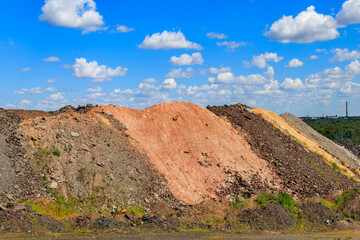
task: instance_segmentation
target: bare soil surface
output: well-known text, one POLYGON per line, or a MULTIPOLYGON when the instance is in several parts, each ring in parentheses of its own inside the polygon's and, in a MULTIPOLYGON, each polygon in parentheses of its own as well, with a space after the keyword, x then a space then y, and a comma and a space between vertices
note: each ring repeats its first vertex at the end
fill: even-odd
POLYGON ((280 116, 282 117, 291 124, 293 125, 302 132, 304 133, 313 139, 327 151, 336 157, 345 162, 351 166, 359 170, 360 166, 360 159, 352 153, 346 149, 344 147, 340 146, 329 139, 325 137, 309 126, 304 122, 300 119, 293 115, 289 113, 285 113, 280 116))
POLYGON ((171 190, 175 197, 187 203, 198 203, 205 200, 216 199, 233 191, 246 191, 277 190, 279 185, 277 176, 269 168, 268 162, 260 158, 252 151, 243 134, 238 132, 227 123, 202 107, 188 102, 171 102, 161 104, 142 110, 137 110, 116 106, 103 106, 92 110, 93 113, 99 112, 110 113, 127 128, 126 133, 136 140, 145 151, 154 167, 165 177, 171 190))
POLYGON ((226 106, 208 106, 208 109, 217 115, 226 119, 231 122, 238 131, 243 132, 247 135, 246 139, 251 146, 253 151, 261 158, 266 159, 272 167, 272 169, 282 181, 285 190, 292 194, 302 198, 318 196, 326 197, 334 191, 347 189, 359 185, 355 181, 343 175, 324 162, 320 156, 308 150, 289 136, 285 134, 261 117, 261 115, 254 114, 250 108, 241 104, 226 106))

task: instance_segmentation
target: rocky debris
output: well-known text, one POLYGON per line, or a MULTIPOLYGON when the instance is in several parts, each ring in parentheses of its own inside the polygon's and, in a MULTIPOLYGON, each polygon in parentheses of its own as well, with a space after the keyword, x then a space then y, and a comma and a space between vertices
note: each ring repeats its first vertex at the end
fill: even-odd
POLYGON ((305 216, 306 220, 307 220, 312 223, 316 223, 322 225, 327 225, 336 224, 336 223, 344 218, 341 214, 335 211, 320 203, 312 202, 310 203, 303 203, 300 207, 300 212, 305 216))
POLYGON ((232 123, 235 128, 247 135, 246 139, 251 146, 251 148, 259 157, 268 161, 273 170, 282 181, 283 189, 293 195, 297 195, 302 198, 318 196, 326 197, 335 190, 343 190, 358 186, 358 183, 340 173, 324 162, 321 157, 309 151, 289 136, 283 133, 278 129, 258 115, 245 110, 250 107, 240 104, 228 106, 208 106, 207 108, 217 115, 225 118, 232 123))
POLYGON ((354 168, 359 169, 360 167, 360 158, 356 156, 349 151, 344 148, 345 147, 340 146, 329 139, 325 137, 312 128, 300 119, 293 115, 289 113, 285 113, 280 115, 282 117, 288 122, 294 126, 300 131, 301 131, 313 139, 327 151, 332 154, 336 157, 348 164, 354 168))
POLYGON ((351 152, 357 157, 360 158, 360 145, 355 144, 355 143, 348 141, 341 141, 336 143, 339 144, 339 145, 344 147, 351 152))
POLYGON ((50 232, 64 232, 64 225, 60 222, 46 215, 36 213, 30 206, 20 205, 14 205, 13 207, 5 210, 0 210, 0 223, 1 221, 0 230, 0 234, 9 233, 17 233, 21 232, 25 233, 31 233, 38 230, 50 232))
POLYGON ((63 113, 75 112, 83 114, 85 114, 91 110, 92 109, 96 107, 98 107, 98 105, 86 104, 87 105, 83 106, 80 105, 76 108, 70 105, 65 106, 59 109, 60 110, 53 111, 49 111, 50 114, 57 115, 63 113))
POLYGON ((168 190, 166 181, 151 164, 147 156, 137 144, 125 132, 125 127, 108 114, 104 114, 100 111, 95 113, 81 114, 77 112, 63 113, 55 116, 24 120, 21 125, 21 131, 28 141, 27 151, 32 163, 37 167, 43 177, 43 181, 47 183, 47 187, 61 195, 84 199, 95 194, 103 206, 112 205, 115 201, 123 206, 132 205, 140 206, 147 209, 156 202, 161 201, 176 205, 176 201, 168 190), (46 129, 34 128, 39 125, 46 125, 46 129), (143 202, 144 198, 148 198, 149 202, 143 202), (155 198, 156 194, 160 199, 155 198))
POLYGON ((263 208, 252 210, 254 209, 247 209, 241 212, 238 217, 240 223, 244 223, 251 226, 251 229, 262 230, 287 230, 293 227, 296 223, 291 213, 288 209, 284 208, 278 203, 274 203, 267 206, 261 207, 263 208))
POLYGON ((28 160, 28 157, 23 146, 23 135, 18 129, 21 121, 20 117, 13 113, 4 109, 0 109, 0 202, 13 199, 20 200, 38 194, 44 194, 45 190, 42 185, 41 175, 36 171, 28 160))

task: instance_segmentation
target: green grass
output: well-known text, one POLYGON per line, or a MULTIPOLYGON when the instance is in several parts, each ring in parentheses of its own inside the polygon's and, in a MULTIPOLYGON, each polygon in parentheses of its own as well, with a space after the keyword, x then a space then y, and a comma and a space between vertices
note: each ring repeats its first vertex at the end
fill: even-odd
POLYGON ((59 149, 58 148, 54 148, 52 152, 54 156, 60 156, 61 153, 59 149))

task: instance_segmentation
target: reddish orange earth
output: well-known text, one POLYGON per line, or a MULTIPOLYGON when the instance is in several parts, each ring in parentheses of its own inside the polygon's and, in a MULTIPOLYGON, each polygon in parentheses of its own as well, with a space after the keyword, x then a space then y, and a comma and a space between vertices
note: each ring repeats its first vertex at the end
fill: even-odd
POLYGON ((217 191, 224 187, 229 176, 226 172, 230 171, 239 173, 243 179, 248 180, 256 174, 260 175, 261 181, 265 184, 275 188, 280 187, 278 180, 269 168, 267 162, 253 153, 245 139, 244 135, 235 130, 231 125, 201 106, 185 102, 170 102, 157 105, 141 110, 131 109, 119 106, 103 106, 92 109, 89 114, 98 114, 98 112, 111 112, 115 118, 127 127, 127 133, 140 144, 147 154, 155 168, 165 177, 174 196, 187 203, 198 203, 204 200, 218 198, 217 191))

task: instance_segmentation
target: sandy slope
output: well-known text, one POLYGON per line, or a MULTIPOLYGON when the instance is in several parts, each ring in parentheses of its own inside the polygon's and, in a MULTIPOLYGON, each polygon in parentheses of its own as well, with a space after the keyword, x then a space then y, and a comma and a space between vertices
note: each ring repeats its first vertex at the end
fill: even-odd
POLYGON ((146 152, 155 168, 166 178, 175 197, 188 203, 197 203, 210 198, 218 198, 217 191, 226 186, 225 182, 231 178, 232 173, 239 173, 246 181, 251 182, 254 177, 261 178, 260 182, 263 187, 269 186, 271 188, 278 186, 276 176, 269 168, 266 161, 256 156, 251 150, 243 135, 239 133, 228 124, 206 109, 197 105, 185 102, 169 102, 150 107, 143 110, 137 110, 116 106, 101 106, 90 111, 95 114, 100 111, 111 112, 115 118, 127 127, 127 133, 139 143, 146 152))

